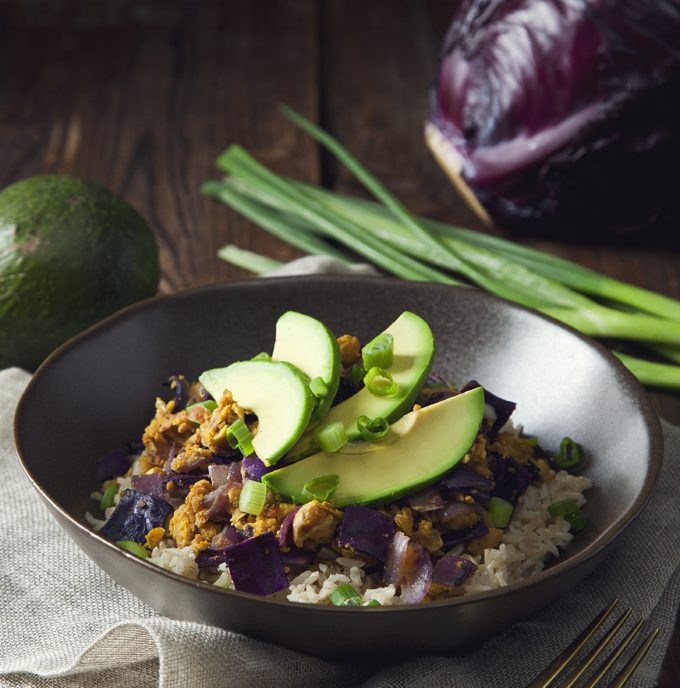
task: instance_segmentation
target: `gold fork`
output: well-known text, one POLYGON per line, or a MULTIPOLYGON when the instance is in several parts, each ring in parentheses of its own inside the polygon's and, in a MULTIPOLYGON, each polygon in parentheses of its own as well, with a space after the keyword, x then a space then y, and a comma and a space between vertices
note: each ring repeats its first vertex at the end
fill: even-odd
MULTIPOLYGON (((605 651, 619 631, 630 617, 632 609, 625 610, 597 643, 583 658, 575 660, 576 655, 581 651, 607 620, 618 603, 618 599, 614 599, 560 655, 525 688, 547 688, 556 686, 556 680, 567 677, 566 682, 560 684, 560 688, 573 688, 577 682, 599 657, 604 658, 604 662, 590 679, 580 688, 596 688, 607 673, 636 637, 644 623, 644 619, 640 619, 618 644, 608 656, 605 651)), ((633 675, 656 639, 660 629, 656 628, 650 633, 637 650, 609 685, 609 688, 622 688, 633 675)))

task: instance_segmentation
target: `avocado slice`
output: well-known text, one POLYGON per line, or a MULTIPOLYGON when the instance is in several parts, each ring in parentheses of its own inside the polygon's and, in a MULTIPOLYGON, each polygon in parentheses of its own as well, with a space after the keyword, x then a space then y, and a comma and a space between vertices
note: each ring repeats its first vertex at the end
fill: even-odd
POLYGON ((235 362, 228 367, 206 371, 199 376, 199 382, 218 401, 223 395, 225 390, 229 390, 240 407, 253 412, 258 418, 258 429, 253 439, 253 446, 258 457, 267 465, 273 465, 291 448, 308 425, 316 400, 309 387, 309 378, 289 363, 259 360, 235 362))
POLYGON ((278 319, 276 327, 276 337, 272 359, 290 363, 308 376, 312 380, 318 377, 322 378, 328 389, 326 396, 320 399, 312 415, 312 422, 317 422, 325 416, 329 409, 337 391, 340 379, 341 365, 340 354, 337 339, 323 323, 313 317, 294 311, 288 311, 278 319))
POLYGON ((483 418, 484 406, 484 392, 480 387, 405 415, 391 427, 388 436, 379 443, 353 442, 334 453, 321 452, 263 476, 262 480, 268 488, 298 503, 308 501, 302 496, 303 486, 321 475, 339 475, 339 482, 333 498, 336 506, 341 507, 357 504, 376 504, 387 503, 430 484, 448 471, 462 459, 475 440, 483 418))
MULTIPOLYGON (((427 322, 417 315, 409 311, 404 311, 384 332, 392 335, 394 340, 394 356, 392 365, 389 370, 398 386, 397 394, 389 396, 375 396, 365 387, 352 396, 330 409, 324 419, 324 424, 338 421, 342 422, 350 440, 360 438, 356 424, 357 418, 363 414, 371 418, 381 417, 392 423, 412 408, 413 403, 432 366, 434 355, 434 340, 432 332, 427 322)), ((309 454, 311 447, 311 435, 306 433, 290 452, 290 458, 295 458, 309 454)))

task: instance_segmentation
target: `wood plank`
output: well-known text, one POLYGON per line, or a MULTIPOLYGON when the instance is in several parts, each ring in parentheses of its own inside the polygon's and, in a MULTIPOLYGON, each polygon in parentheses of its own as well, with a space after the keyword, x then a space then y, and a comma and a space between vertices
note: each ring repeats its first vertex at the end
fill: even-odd
POLYGON ((247 275, 215 258, 215 251, 229 241, 286 261, 299 254, 295 250, 259 231, 220 204, 199 195, 200 182, 214 175, 214 159, 231 142, 240 142, 273 168, 316 182, 319 168, 317 148, 284 120, 275 107, 282 99, 310 118, 317 119, 316 67, 317 63, 316 7, 313 2, 280 0, 254 5, 246 0, 200 2, 154 0, 141 5, 132 1, 109 0, 99 3, 34 1, 3 8, 0 84, 0 185, 40 172, 74 174, 100 181, 135 205, 153 225, 161 247, 163 292, 247 275))

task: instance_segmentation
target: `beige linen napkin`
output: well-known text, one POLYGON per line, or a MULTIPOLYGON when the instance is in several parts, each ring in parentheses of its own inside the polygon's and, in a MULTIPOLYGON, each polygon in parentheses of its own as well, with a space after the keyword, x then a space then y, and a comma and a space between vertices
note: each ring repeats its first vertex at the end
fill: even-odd
MULTIPOLYGON (((525 685, 614 595, 663 631, 631 686, 647 688, 654 685, 670 639, 680 599, 680 511, 676 494, 680 479, 680 429, 663 423, 666 457, 657 488, 647 508, 625 534, 609 558, 576 589, 530 619, 479 645, 474 651, 452 657, 429 656, 405 661, 396 655, 390 664, 360 664, 352 660, 332 663, 302 655, 212 627, 163 618, 119 586, 81 552, 52 519, 21 470, 13 445, 12 421, 17 401, 30 376, 17 368, 0 372, 0 686, 99 688, 119 687, 206 688, 216 686, 259 688, 358 686, 365 688, 437 688, 441 686, 473 688, 517 688, 525 685)), ((286 266, 289 275, 297 266, 286 266)), ((309 259, 303 266, 309 272, 309 259)))

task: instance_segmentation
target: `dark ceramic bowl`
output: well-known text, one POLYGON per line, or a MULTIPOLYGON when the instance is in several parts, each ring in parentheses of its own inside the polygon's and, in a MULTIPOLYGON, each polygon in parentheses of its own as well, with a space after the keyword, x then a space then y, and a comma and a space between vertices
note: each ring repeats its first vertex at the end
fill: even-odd
POLYGON ((593 569, 648 500, 661 464, 662 442, 659 424, 642 387, 604 347, 555 322, 476 290, 374 279, 320 277, 253 281, 212 287, 147 301, 124 310, 67 343, 41 366, 21 399, 16 416, 16 443, 25 471, 54 516, 79 546, 118 582, 154 608, 170 617, 220 626, 307 653, 338 657, 350 652, 446 652, 488 636, 529 615, 572 588, 593 569), (204 370, 272 349, 276 318, 290 308, 321 318, 335 333, 353 332, 365 341, 407 308, 427 319, 435 334, 437 351, 434 369, 461 384, 473 377, 498 395, 518 402, 515 419, 553 451, 567 434, 586 446, 592 457, 585 473, 595 482, 586 510, 592 525, 573 541, 565 555, 547 570, 525 582, 484 594, 410 607, 360 609, 309 606, 265 599, 189 581, 130 555, 91 531, 83 516, 93 506, 89 494, 97 487, 94 458, 139 436, 152 414, 154 397, 168 392, 159 384, 178 371, 194 377, 204 370))

